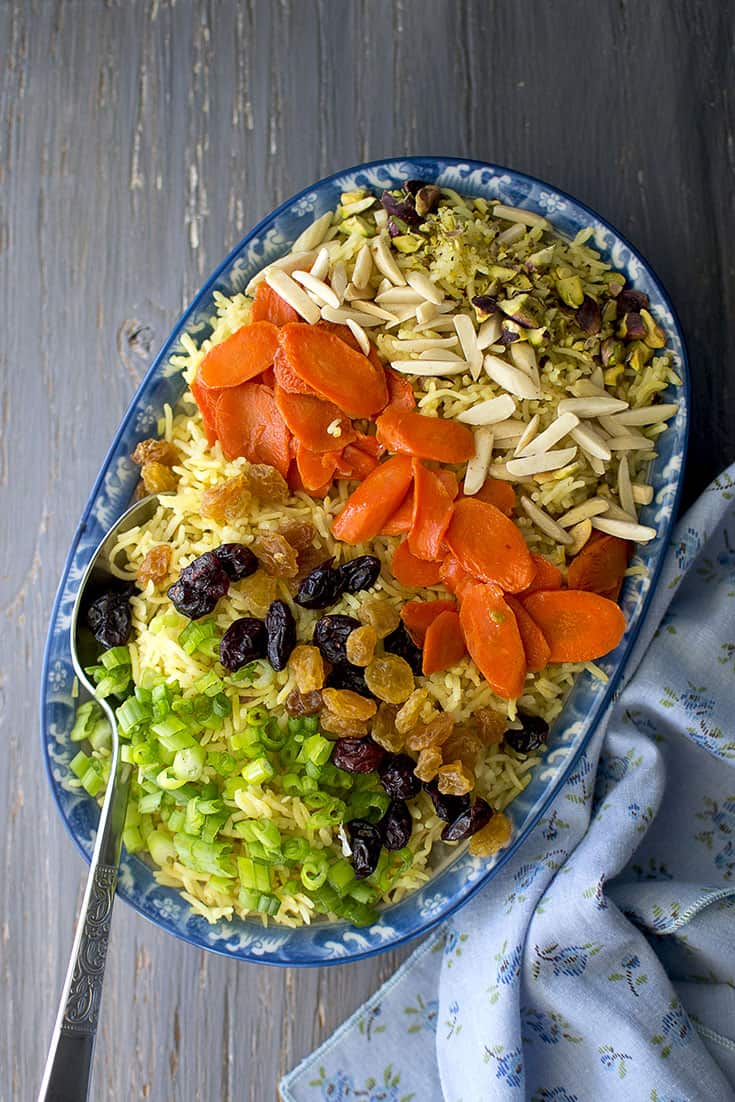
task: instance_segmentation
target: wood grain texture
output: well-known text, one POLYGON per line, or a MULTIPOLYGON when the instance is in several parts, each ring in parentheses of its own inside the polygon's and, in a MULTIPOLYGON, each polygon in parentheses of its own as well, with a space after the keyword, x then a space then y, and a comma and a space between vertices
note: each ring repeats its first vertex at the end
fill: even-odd
MULTIPOLYGON (((729 0, 574 0, 529 4, 497 0, 209 0, 0 0, 0 516, 0 727, 3 750, 0 790, 0 1101, 34 1097, 79 902, 83 866, 57 820, 40 763, 36 703, 44 636, 57 579, 80 511, 114 430, 138 380, 178 314, 205 276, 249 227, 282 199, 326 173, 363 159, 392 154, 442 152, 496 161, 546 178, 589 203, 635 242, 657 270, 680 312, 692 359, 694 414, 687 489, 690 500, 734 454, 735 351, 731 321, 735 313, 735 107, 732 78, 735 11, 729 0)), ((330 970, 294 972, 232 963, 176 943, 120 905, 115 914, 93 1098, 258 1102, 274 1098, 276 1077, 329 1034, 392 971, 405 952, 330 970)))

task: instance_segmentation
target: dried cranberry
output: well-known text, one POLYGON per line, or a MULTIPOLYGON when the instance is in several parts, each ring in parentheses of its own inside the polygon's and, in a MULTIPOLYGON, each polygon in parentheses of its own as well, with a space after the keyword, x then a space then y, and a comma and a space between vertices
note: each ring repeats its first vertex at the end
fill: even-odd
POLYGON ((505 734, 505 742, 518 753, 527 754, 539 749, 546 741, 549 731, 549 724, 541 717, 523 713, 519 713, 518 718, 523 725, 522 730, 508 730, 505 734))
POLYGON ((422 654, 421 649, 417 647, 402 621, 397 628, 384 639, 384 650, 397 655, 407 662, 415 676, 422 676, 422 654))
POLYGON ((87 623, 96 640, 105 648, 125 645, 129 639, 131 628, 131 614, 127 593, 118 591, 110 591, 103 594, 93 601, 87 610, 87 623))
POLYGON ((251 617, 242 617, 233 622, 223 635, 220 644, 219 652, 221 664, 229 671, 234 672, 251 662, 266 657, 267 637, 264 621, 251 617))
POLYGON ((484 799, 478 797, 472 806, 463 812, 443 829, 441 836, 442 841, 458 841, 473 835, 488 823, 493 815, 493 811, 484 799))
POLYGON ((410 812, 403 799, 393 799, 386 813, 378 825, 381 834, 384 847, 388 850, 392 851, 401 849, 407 845, 411 835, 413 823, 410 812))
POLYGON ((252 551, 247 547, 241 544, 232 542, 220 545, 214 552, 219 562, 227 574, 231 581, 239 581, 253 574, 258 569, 258 560, 252 551))
POLYGON ((168 590, 168 595, 177 610, 189 619, 195 620, 213 611, 219 599, 229 591, 230 578, 214 552, 206 552, 181 571, 179 578, 168 590))
POLYGON ((379 860, 381 849, 381 837, 378 828, 363 819, 355 819, 345 824, 349 836, 352 853, 351 860, 357 879, 363 879, 369 876, 374 872, 379 860))
POLYGON ((342 593, 337 572, 331 568, 335 558, 331 557, 320 564, 305 577, 300 584, 294 600, 301 607, 312 609, 321 609, 335 603, 342 593))
POLYGON ((347 689, 369 698, 374 699, 373 695, 368 688, 366 683, 364 669, 345 661, 336 663, 328 675, 325 682, 326 687, 337 689, 347 689))
POLYGON ((363 555, 341 565, 336 571, 340 586, 340 594, 344 592, 355 594, 374 585, 380 575, 381 565, 380 561, 377 557, 369 555, 363 555))
POLYGON ((437 816, 447 822, 452 822, 469 808, 470 803, 469 796, 465 795, 461 796, 447 795, 440 792, 438 786, 438 781, 435 779, 429 782, 424 783, 424 789, 431 799, 437 816))
POLYGON ((383 191, 380 202, 389 215, 402 221, 408 226, 416 227, 420 225, 422 221, 416 210, 413 195, 397 192, 383 191))
POLYGON ((346 662, 346 641, 351 632, 361 626, 360 621, 353 617, 340 614, 322 616, 316 623, 313 634, 313 641, 318 647, 324 659, 332 663, 339 663, 346 662))
POLYGON ((291 653, 296 645, 296 627, 293 615, 287 604, 281 600, 276 600, 271 603, 265 618, 265 627, 267 635, 267 657, 273 669, 277 671, 283 670, 286 666, 291 653))
POLYGON ((346 772, 355 773, 371 773, 377 769, 385 757, 386 751, 368 736, 364 738, 352 738, 348 737, 337 739, 334 745, 332 760, 336 766, 346 772))
POLYGON ((379 770, 381 784, 388 795, 393 799, 405 800, 417 795, 421 788, 421 783, 414 773, 416 762, 406 754, 397 754, 384 763, 379 770))

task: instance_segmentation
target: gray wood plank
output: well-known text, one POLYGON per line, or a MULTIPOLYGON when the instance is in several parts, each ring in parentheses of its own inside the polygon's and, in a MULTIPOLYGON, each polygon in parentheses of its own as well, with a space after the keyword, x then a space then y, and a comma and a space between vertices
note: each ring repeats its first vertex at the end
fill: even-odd
MULTIPOLYGON (((735 452, 732 428, 735 290, 731 245, 735 228, 735 120, 730 63, 735 35, 734 4, 708 0, 602 0, 594 5, 572 0, 529 5, 473 0, 278 0, 109 0, 0 0, 0 516, 0 725, 4 755, 0 781, 0 1022, 0 1100, 32 1098, 37 1083, 80 894, 82 865, 56 818, 40 763, 36 701, 44 636, 56 581, 82 505, 124 406, 175 318, 205 276, 245 230, 284 197, 332 170, 385 154, 445 152, 498 161, 547 178, 594 206, 636 242, 669 287, 681 315, 692 353, 695 410, 687 490, 690 499, 735 452)), ((354 966, 296 972, 235 964, 179 945, 120 905, 116 912, 94 1089, 95 1099, 256 1100, 274 1097, 276 1077, 324 1038, 394 969, 405 950, 354 966)))

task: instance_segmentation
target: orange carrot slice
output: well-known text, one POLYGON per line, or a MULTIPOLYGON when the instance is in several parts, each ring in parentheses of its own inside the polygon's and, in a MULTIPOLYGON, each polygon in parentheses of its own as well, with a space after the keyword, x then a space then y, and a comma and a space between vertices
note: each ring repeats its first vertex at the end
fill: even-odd
POLYGON ((276 386, 274 393, 276 405, 289 430, 296 438, 302 446, 313 452, 334 452, 351 443, 356 437, 350 422, 333 403, 312 396, 287 392, 276 386))
POLYGON ((444 485, 435 473, 427 468, 415 458, 412 462, 413 472, 413 504, 411 526, 408 535, 408 541, 411 552, 415 557, 426 560, 437 560, 440 556, 442 543, 452 515, 453 507, 452 499, 444 485))
POLYGON ((290 393, 306 394, 319 398, 314 389, 309 386, 293 371, 283 351, 280 346, 274 358, 273 366, 275 382, 282 389, 290 393))
POLYGON ((426 676, 445 670, 461 661, 467 651, 458 613, 452 610, 448 610, 441 613, 428 627, 423 645, 422 672, 426 676))
POLYGON ((190 389, 200 410, 208 443, 211 448, 217 440, 216 421, 216 407, 219 391, 213 391, 203 385, 196 376, 190 385, 190 389))
POLYGON ((510 518, 516 507, 516 495, 512 485, 508 482, 490 477, 485 482, 478 492, 472 496, 476 499, 493 505, 510 518))
POLYGON ((296 451, 296 464, 303 486, 307 493, 314 493, 330 483, 334 477, 340 455, 338 451, 327 452, 311 450, 298 441, 296 451))
POLYGON ((510 595, 506 595, 506 601, 516 617, 519 631, 523 643, 527 667, 530 672, 537 672, 545 668, 549 661, 550 655, 550 648, 541 629, 535 622, 519 600, 510 595))
POLYGON ((458 422, 427 416, 411 411, 389 406, 376 420, 378 440, 392 452, 411 455, 418 458, 453 464, 460 463, 474 456, 475 447, 473 434, 466 426, 458 422))
POLYGON ((280 344, 292 371, 322 397, 333 402, 350 416, 362 418, 371 416, 386 405, 387 390, 383 368, 347 345, 344 340, 321 328, 301 323, 291 323, 280 330, 280 344))
POLYGON ((465 570, 479 580, 495 583, 507 592, 518 592, 528 587, 533 580, 535 567, 524 540, 517 526, 493 505, 470 498, 461 498, 455 503, 454 510, 446 535, 446 543, 465 570))
POLYGON ((523 599, 524 606, 543 633, 550 647, 550 662, 576 662, 591 661, 608 653, 619 644, 625 629, 625 619, 620 608, 612 601, 595 593, 579 590, 538 591, 523 599))
POLYGON ((535 573, 531 584, 516 595, 520 598, 524 598, 534 592, 561 589, 563 580, 562 574, 557 566, 544 557, 532 551, 531 556, 535 569, 535 573))
POLYGON ((456 611, 456 602, 452 599, 439 599, 427 601, 416 600, 407 602, 403 605, 400 615, 408 631, 417 645, 422 646, 428 627, 445 611, 456 611))
MULTIPOLYGON (((305 486, 298 468, 297 460, 294 458, 289 469, 287 479, 289 487, 292 493, 300 491, 308 494, 315 499, 323 499, 333 484, 331 479, 320 486, 310 490, 305 486)), ((326 453, 318 453, 322 456, 326 453)), ((295 449, 298 450, 298 444, 295 449)))
MULTIPOLYGON (((396 511, 389 519, 380 534, 385 535, 403 535, 409 532, 412 524, 414 505, 413 491, 411 489, 396 511)), ((458 491, 458 480, 452 471, 441 469, 434 472, 436 476, 446 489, 452 501, 456 498, 458 491)))
POLYGON ((629 542, 607 534, 598 532, 593 534, 589 541, 572 560, 568 569, 567 579, 569 588, 577 590, 588 590, 617 600, 629 560, 630 546, 629 542))
POLYGON ((356 447, 379 460, 385 453, 385 449, 378 441, 376 436, 356 431, 356 438, 354 442, 355 447, 356 447))
POLYGON ((387 367, 385 372, 388 391, 388 406, 394 408, 405 410, 413 410, 417 406, 411 382, 406 377, 387 367))
POLYGON ((251 312, 251 322, 268 321, 279 327, 291 322, 296 322, 300 319, 298 313, 287 303, 263 280, 257 287, 255 294, 251 312))
POLYGON ((445 585, 447 589, 455 595, 460 603, 468 591, 477 584, 476 580, 465 570, 453 555, 445 555, 440 565, 440 581, 445 585))
POLYGON ((363 481, 378 465, 378 459, 363 450, 356 443, 347 445, 342 451, 337 470, 338 477, 363 481))
POLYGON ((264 463, 274 467, 286 478, 291 460, 290 445, 290 434, 276 406, 272 392, 260 383, 247 382, 235 387, 230 387, 221 391, 217 402, 215 418, 217 435, 226 458, 231 459, 242 456, 254 463, 264 463))
POLYGON ((451 470, 439 469, 435 472, 438 479, 442 482, 453 501, 457 498, 459 491, 459 483, 456 475, 451 470))
POLYGON ((440 567, 439 563, 418 559, 412 554, 407 540, 403 540, 399 545, 393 555, 391 565, 394 576, 399 583, 407 587, 425 587, 437 584, 440 577, 439 573, 440 567))
POLYGON ((460 621, 469 654, 495 693, 505 699, 515 699, 522 693, 526 672, 526 660, 523 644, 515 616, 505 599, 499 587, 493 584, 480 584, 472 587, 466 594, 460 608, 460 621))
POLYGON ((196 375, 202 384, 211 388, 224 388, 238 385, 259 375, 272 365, 278 346, 278 328, 268 321, 261 321, 253 324, 244 325, 224 341, 212 347, 200 365, 196 375))
POLYGON ((375 468, 349 497, 342 511, 333 523, 332 530, 335 538, 351 544, 357 544, 373 538, 380 532, 388 518, 395 510, 405 496, 413 478, 411 463, 407 458, 397 456, 389 459, 375 468))

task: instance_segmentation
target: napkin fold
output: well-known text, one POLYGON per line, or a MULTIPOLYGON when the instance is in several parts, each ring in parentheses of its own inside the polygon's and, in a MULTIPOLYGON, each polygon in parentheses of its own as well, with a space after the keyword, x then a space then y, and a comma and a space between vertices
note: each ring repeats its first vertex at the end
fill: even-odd
POLYGON ((735 1102, 735 465, 721 475, 677 525, 649 612, 624 673, 622 688, 561 793, 515 857, 450 922, 428 937, 387 983, 323 1045, 282 1080, 282 1102, 520 1102, 590 1102, 613 1098, 634 1102, 735 1102))

